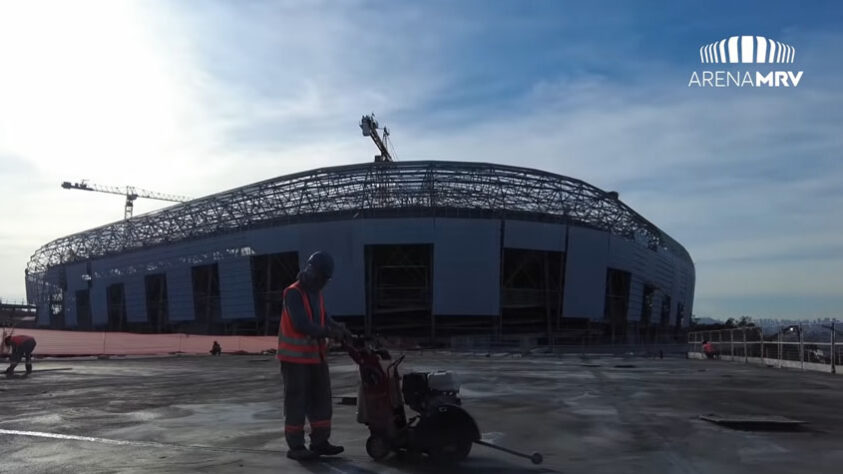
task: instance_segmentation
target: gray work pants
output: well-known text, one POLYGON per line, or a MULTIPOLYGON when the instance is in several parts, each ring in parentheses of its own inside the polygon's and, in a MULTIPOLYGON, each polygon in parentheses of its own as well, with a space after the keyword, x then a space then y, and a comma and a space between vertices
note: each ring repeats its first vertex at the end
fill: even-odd
POLYGON ((288 445, 291 449, 305 446, 304 427, 306 418, 309 422, 311 427, 311 445, 318 445, 328 440, 331 432, 332 400, 328 365, 324 361, 318 364, 300 364, 281 361, 281 371, 284 388, 285 437, 288 445))

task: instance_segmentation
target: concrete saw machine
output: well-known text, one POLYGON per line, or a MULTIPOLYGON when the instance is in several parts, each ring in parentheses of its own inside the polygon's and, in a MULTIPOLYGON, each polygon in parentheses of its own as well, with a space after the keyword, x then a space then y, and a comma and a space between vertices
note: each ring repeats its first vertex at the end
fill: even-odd
POLYGON ((427 455, 432 461, 442 464, 455 464, 465 459, 470 453, 474 443, 531 460, 535 464, 542 464, 543 458, 540 453, 525 454, 483 441, 477 424, 474 419, 461 405, 458 383, 450 372, 439 371, 430 373, 410 372, 402 376, 399 372, 399 366, 404 361, 405 355, 393 360, 387 350, 375 346, 371 338, 355 337, 344 342, 343 347, 359 367, 360 385, 357 401, 357 421, 368 426, 370 435, 366 443, 366 450, 370 457, 379 462, 393 453, 400 455, 427 455), (407 405, 416 414, 408 418, 406 408, 407 405))

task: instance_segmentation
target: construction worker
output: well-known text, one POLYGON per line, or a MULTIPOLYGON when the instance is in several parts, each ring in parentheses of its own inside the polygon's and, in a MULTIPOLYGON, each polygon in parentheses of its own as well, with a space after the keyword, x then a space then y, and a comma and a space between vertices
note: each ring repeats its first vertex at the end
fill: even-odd
POLYGON ((713 359, 718 357, 716 350, 711 342, 704 340, 702 346, 703 352, 708 359, 713 359))
POLYGON ((310 256, 305 267, 298 275, 298 280, 284 290, 284 302, 279 331, 277 357, 281 362, 281 370, 284 387, 285 436, 289 449, 287 458, 303 461, 316 459, 321 455, 338 455, 345 449, 328 442, 331 430, 332 404, 329 370, 326 361, 326 338, 342 339, 351 335, 344 327, 327 316, 322 291, 332 276, 334 268, 333 258, 326 252, 318 251, 310 256), (305 445, 304 427, 306 417, 310 424, 311 432, 309 450, 305 445))
POLYGON ((220 356, 222 351, 221 352, 221 347, 217 340, 213 341, 212 347, 209 353, 213 356, 220 356))
POLYGON ((3 344, 11 349, 10 365, 5 372, 6 378, 11 378, 18 363, 25 357, 26 376, 32 373, 32 366, 31 361, 32 353, 36 345, 36 341, 33 337, 24 335, 9 335, 4 337, 3 344))

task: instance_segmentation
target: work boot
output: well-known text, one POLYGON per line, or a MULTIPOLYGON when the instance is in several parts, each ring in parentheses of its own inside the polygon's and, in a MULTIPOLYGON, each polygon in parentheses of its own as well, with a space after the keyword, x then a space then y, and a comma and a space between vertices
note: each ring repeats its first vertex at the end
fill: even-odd
POLYGON ((7 369, 4 371, 6 378, 12 378, 13 376, 13 369, 11 368, 7 369))
POLYGON ((287 458, 302 462, 314 460, 318 458, 319 454, 315 453, 303 446, 300 447, 292 448, 287 452, 287 458))
POLYGON ((317 454, 317 455, 332 456, 338 455, 344 451, 344 447, 330 444, 327 440, 316 445, 310 445, 310 451, 317 454))

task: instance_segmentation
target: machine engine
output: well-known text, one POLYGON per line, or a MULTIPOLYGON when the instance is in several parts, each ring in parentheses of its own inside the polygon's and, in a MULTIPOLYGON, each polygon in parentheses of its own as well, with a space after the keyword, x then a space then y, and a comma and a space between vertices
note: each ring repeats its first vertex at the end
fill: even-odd
POLYGON ((403 375, 402 392, 405 402, 415 411, 421 414, 431 409, 444 404, 460 405, 459 392, 459 385, 452 373, 445 371, 439 371, 430 373, 412 372, 403 375))

